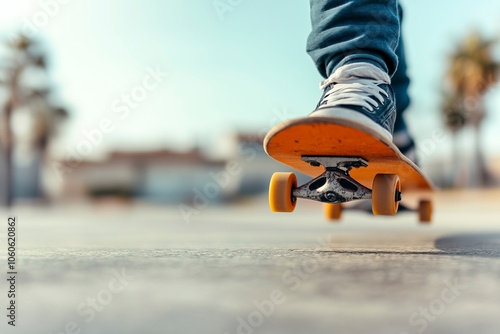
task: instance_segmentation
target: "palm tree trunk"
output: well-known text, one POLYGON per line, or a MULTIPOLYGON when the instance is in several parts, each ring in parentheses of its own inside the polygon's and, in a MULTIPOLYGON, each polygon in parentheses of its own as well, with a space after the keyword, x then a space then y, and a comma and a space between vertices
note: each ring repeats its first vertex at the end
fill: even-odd
POLYGON ((13 149, 14 141, 11 122, 13 111, 19 100, 18 87, 18 81, 22 69, 20 66, 16 66, 10 79, 10 95, 4 107, 5 123, 5 144, 4 148, 5 156, 5 207, 9 208, 13 206, 14 198, 13 180, 14 172, 13 149))
POLYGON ((12 206, 14 198, 13 189, 13 138, 11 124, 11 119, 13 107, 12 99, 9 99, 6 103, 4 107, 5 133, 4 139, 5 139, 4 147, 5 165, 5 185, 4 192, 5 190, 4 206, 8 208, 12 206))
POLYGON ((484 187, 488 186, 488 185, 491 180, 491 176, 489 171, 487 167, 482 144, 482 139, 481 127, 479 124, 474 128, 475 134, 475 165, 477 166, 476 170, 477 184, 480 187, 484 187))
POLYGON ((36 173, 33 186, 33 193, 38 200, 45 202, 46 200, 45 193, 44 195, 42 184, 42 171, 44 163, 47 153, 48 140, 50 140, 45 136, 41 137, 35 144, 34 150, 36 169, 35 173, 36 173))
POLYGON ((461 183, 462 183, 460 179, 461 170, 460 157, 458 138, 457 131, 453 131, 452 134, 452 144, 453 148, 452 159, 452 167, 451 184, 453 188, 456 188, 461 187, 461 183))

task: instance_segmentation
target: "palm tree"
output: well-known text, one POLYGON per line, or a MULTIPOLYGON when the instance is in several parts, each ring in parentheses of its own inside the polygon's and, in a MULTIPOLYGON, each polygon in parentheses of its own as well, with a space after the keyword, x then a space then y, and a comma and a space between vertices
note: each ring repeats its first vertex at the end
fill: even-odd
MULTIPOLYGON (((486 167, 481 141, 481 126, 486 114, 486 110, 483 97, 498 80, 499 63, 494 59, 492 50, 496 43, 495 39, 486 39, 476 32, 472 32, 449 58, 449 67, 446 77, 448 85, 448 91, 445 96, 442 108, 446 126, 454 136, 453 164, 455 168, 459 165, 459 149, 456 136, 458 132, 468 125, 474 129, 475 137, 475 157, 476 185, 486 186, 491 180, 491 176, 486 167)), ((457 185, 457 170, 455 170, 455 185, 457 185)))
POLYGON ((45 161, 50 141, 56 134, 61 122, 65 120, 68 116, 68 112, 64 108, 55 106, 49 103, 49 100, 45 90, 40 92, 34 92, 34 96, 30 97, 30 110, 34 120, 30 138, 31 146, 34 152, 34 155, 37 166, 37 174, 33 186, 34 188, 32 192, 38 196, 42 196, 43 194, 41 188, 41 173, 42 167, 45 161))
POLYGON ((12 128, 12 117, 14 112, 20 108, 27 108, 34 120, 33 127, 30 131, 31 142, 36 152, 42 152, 44 156, 49 139, 54 133, 59 120, 67 116, 67 112, 63 109, 54 105, 50 98, 51 91, 49 87, 46 73, 47 69, 45 58, 41 45, 23 35, 19 35, 6 43, 7 55, 3 61, 5 65, 2 69, 3 79, 0 83, 4 86, 6 98, 3 108, 3 124, 1 140, 2 144, 5 170, 5 196, 4 205, 10 207, 13 202, 13 156, 14 136, 12 128), (38 78, 42 78, 41 82, 37 80, 27 80, 30 71, 38 71, 38 78), (38 86, 32 83, 38 81, 38 86))

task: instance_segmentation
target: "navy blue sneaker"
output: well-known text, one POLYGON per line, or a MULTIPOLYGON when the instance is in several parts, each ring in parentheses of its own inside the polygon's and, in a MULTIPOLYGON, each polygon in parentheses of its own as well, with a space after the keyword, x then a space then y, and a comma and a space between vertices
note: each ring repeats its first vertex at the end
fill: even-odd
POLYGON ((320 88, 325 90, 317 107, 310 115, 310 117, 334 117, 338 119, 343 119, 359 123, 368 127, 388 141, 392 141, 392 136, 394 129, 394 125, 396 118, 396 109, 395 96, 390 84, 391 80, 389 75, 374 65, 367 63, 351 63, 339 67, 329 78, 322 82, 320 88))
POLYGON ((418 165, 418 160, 417 153, 414 140, 406 127, 400 128, 396 125, 394 130, 393 137, 393 142, 403 154, 417 165, 418 165))

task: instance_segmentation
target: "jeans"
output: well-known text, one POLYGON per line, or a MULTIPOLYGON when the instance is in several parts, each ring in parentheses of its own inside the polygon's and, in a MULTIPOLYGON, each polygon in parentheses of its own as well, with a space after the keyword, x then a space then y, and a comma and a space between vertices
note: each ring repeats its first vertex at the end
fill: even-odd
POLYGON ((321 75, 326 78, 342 65, 355 62, 370 62, 388 73, 392 78, 392 86, 396 96, 397 115, 395 127, 395 132, 406 128, 402 115, 403 111, 409 106, 410 100, 408 93, 409 79, 406 72, 407 68, 400 26, 404 14, 397 0, 310 0, 312 29, 307 42, 307 51, 313 60, 321 75))

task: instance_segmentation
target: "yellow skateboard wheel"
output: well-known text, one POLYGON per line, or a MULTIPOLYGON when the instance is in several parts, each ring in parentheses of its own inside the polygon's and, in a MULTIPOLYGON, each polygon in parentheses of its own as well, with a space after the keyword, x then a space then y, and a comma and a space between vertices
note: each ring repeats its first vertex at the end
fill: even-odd
POLYGON ((377 174, 373 180, 372 195, 372 210, 374 215, 386 215, 391 216, 396 214, 399 206, 399 202, 397 197, 401 190, 401 185, 399 177, 393 174, 377 174))
POLYGON ((297 179, 295 173, 278 172, 273 174, 270 182, 269 191, 269 202, 270 208, 272 212, 293 212, 295 208, 296 204, 296 199, 292 196, 293 189, 297 187, 297 179))
POLYGON ((340 221, 342 214, 343 207, 342 204, 338 203, 326 203, 324 206, 324 213, 326 218, 331 221, 340 221))
POLYGON ((426 224, 431 222, 432 218, 433 210, 433 206, 432 201, 428 200, 421 200, 419 203, 418 211, 419 217, 419 222, 426 224))

